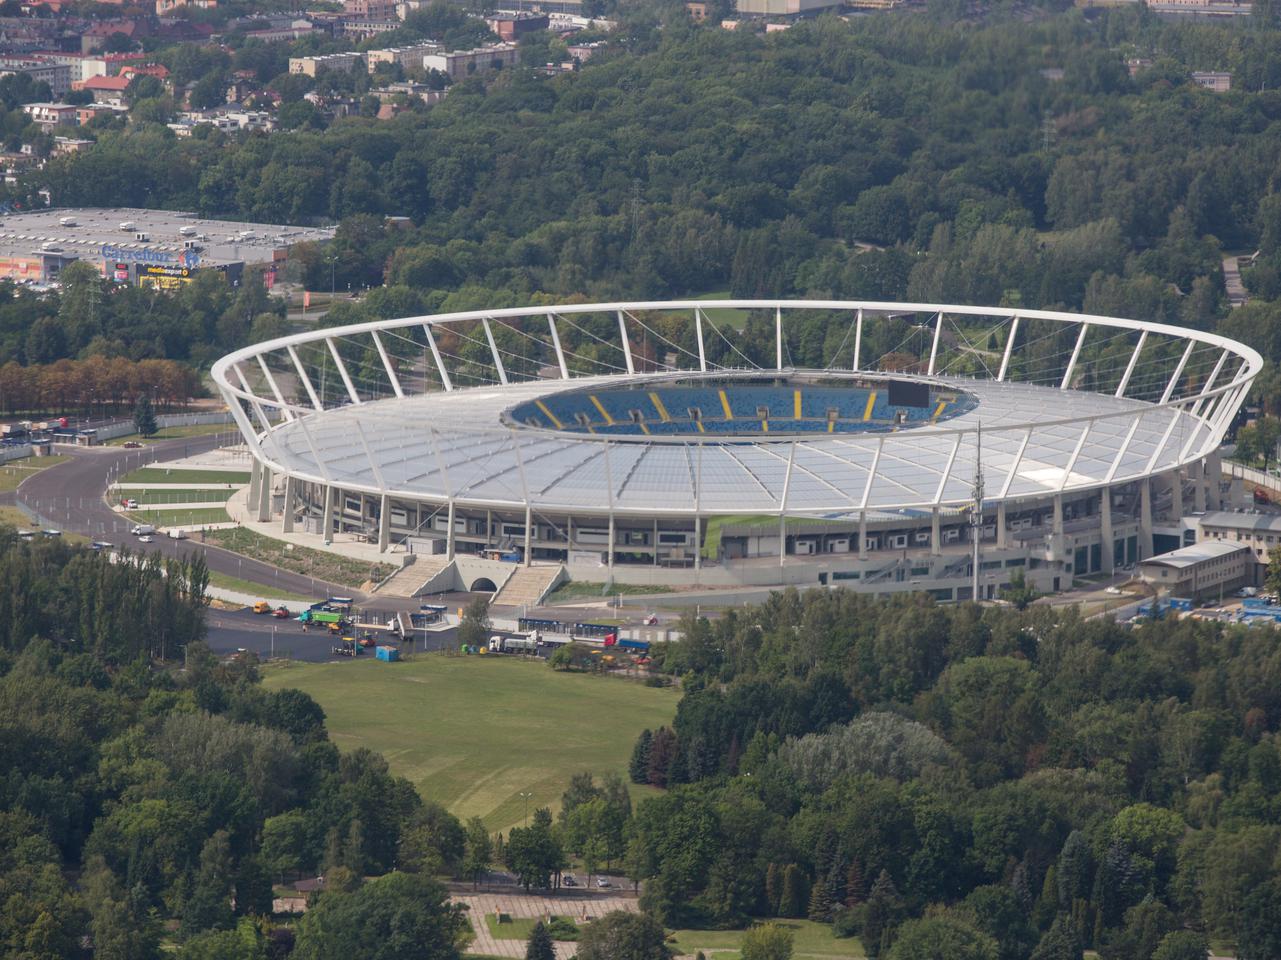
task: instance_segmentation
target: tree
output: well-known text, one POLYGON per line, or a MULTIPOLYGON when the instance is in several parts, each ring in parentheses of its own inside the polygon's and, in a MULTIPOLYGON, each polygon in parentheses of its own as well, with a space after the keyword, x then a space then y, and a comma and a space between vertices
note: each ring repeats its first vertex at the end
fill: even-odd
POLYGON ((555 947, 551 936, 543 922, 539 920, 535 925, 528 940, 525 956, 525 960, 556 960, 555 947))
POLYGON ((778 912, 781 917, 792 918, 805 918, 809 906, 810 890, 808 876, 797 864, 791 863, 783 870, 782 887, 778 912))
POLYGON ((1203 935, 1190 931, 1179 930, 1166 934, 1152 955, 1152 960, 1204 960, 1209 954, 1209 943, 1203 935))
POLYGON ((464 610, 459 626, 457 635, 460 645, 474 646, 478 647, 486 644, 489 638, 492 626, 488 612, 488 601, 482 597, 477 597, 468 603, 464 610))
POLYGON ((743 960, 790 960, 793 952, 794 935, 792 931, 775 923, 765 923, 753 926, 744 935, 740 949, 743 960))
POLYGON ((144 437, 150 437, 158 433, 158 428, 150 399, 143 393, 138 398, 134 409, 133 420, 137 432, 144 437))
POLYGON ((565 864, 565 858, 560 845, 552 831, 550 814, 544 809, 535 812, 534 821, 530 828, 518 827, 511 830, 504 848, 504 855, 507 866, 514 871, 527 892, 533 888, 550 889, 552 875, 559 872, 565 864))
POLYGON ((1079 930, 1075 922, 1067 914, 1059 913, 1049 928, 1031 954, 1031 960, 1083 960, 1083 947, 1079 930))
POLYGON ((1246 897, 1240 922, 1237 945, 1238 960, 1274 960, 1281 955, 1281 879, 1274 877, 1257 888, 1246 897))
POLYGON ((903 924, 886 956, 888 960, 981 960, 998 960, 999 951, 995 941, 954 917, 945 915, 909 921, 903 924))
POLYGON ((646 728, 638 737, 629 762, 628 772, 630 780, 634 783, 644 784, 648 782, 648 772, 649 756, 653 738, 651 730, 646 728))
POLYGON ((577 954, 578 960, 670 960, 671 955, 666 945, 664 927, 648 913, 635 914, 622 911, 612 911, 584 927, 580 936, 577 954))
POLYGON ((874 960, 886 949, 893 940, 896 928, 905 916, 905 905, 888 873, 883 869, 872 887, 867 902, 863 933, 863 943, 868 956, 874 960))
POLYGON ((297 960, 351 960, 354 956, 374 960, 458 960, 468 923, 458 908, 450 906, 445 889, 430 877, 393 872, 358 886, 353 892, 325 891, 299 922, 295 949, 291 956, 297 960))
POLYGON ((468 822, 466 830, 465 852, 462 864, 462 875, 472 881, 474 885, 478 883, 481 877, 489 868, 494 856, 494 846, 484 822, 478 817, 472 817, 468 822))

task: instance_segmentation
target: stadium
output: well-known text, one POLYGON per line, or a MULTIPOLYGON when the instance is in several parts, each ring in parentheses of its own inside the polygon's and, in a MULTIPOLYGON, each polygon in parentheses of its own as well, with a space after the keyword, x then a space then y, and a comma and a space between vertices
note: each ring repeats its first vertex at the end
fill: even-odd
POLYGON ((1224 506, 1218 450, 1263 362, 1252 348, 1209 333, 1136 320, 1000 307, 847 301, 690 300, 520 307, 384 320, 300 333, 245 348, 217 361, 212 373, 256 461, 249 496, 256 517, 331 542, 344 536, 366 539, 411 564, 393 578, 404 595, 452 588, 498 590, 500 601, 534 603, 562 579, 677 587, 843 586, 875 593, 925 589, 942 601, 994 596, 1020 576, 1041 591, 1065 590, 1077 576, 1111 571, 1188 541, 1187 515, 1224 506))

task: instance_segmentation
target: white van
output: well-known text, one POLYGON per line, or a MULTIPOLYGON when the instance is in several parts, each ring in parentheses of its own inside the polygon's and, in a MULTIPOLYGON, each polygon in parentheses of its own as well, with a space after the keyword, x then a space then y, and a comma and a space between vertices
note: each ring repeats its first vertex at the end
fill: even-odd
POLYGON ((156 531, 155 525, 145 524, 138 524, 131 528, 130 533, 135 536, 141 536, 154 534, 156 531))

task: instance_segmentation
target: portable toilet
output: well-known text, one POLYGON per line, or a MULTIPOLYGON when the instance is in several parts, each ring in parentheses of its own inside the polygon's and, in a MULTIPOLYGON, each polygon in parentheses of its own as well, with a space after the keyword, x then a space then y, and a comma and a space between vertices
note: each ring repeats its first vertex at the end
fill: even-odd
POLYGON ((384 645, 379 645, 376 650, 376 659, 387 662, 392 662, 399 661, 400 657, 400 652, 398 648, 384 645))

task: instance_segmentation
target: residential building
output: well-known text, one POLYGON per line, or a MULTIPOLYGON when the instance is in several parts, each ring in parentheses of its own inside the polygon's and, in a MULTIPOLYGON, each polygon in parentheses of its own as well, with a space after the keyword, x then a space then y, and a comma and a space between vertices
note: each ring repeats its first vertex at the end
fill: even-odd
POLYGON ((346 37, 351 37, 361 39, 383 33, 387 33, 399 29, 401 25, 398 20, 391 20, 360 18, 348 16, 343 16, 336 23, 337 34, 346 37))
POLYGON ((698 2, 686 2, 685 6, 692 20, 696 23, 703 23, 708 19, 709 3, 698 0, 698 2))
POLYGON ((369 73, 375 73, 379 64, 397 65, 405 69, 422 67, 422 58, 426 55, 441 52, 443 48, 437 43, 424 43, 403 47, 396 47, 367 51, 366 58, 369 73))
POLYGON ((218 0, 155 0, 155 11, 157 16, 162 16, 174 10, 186 7, 202 9, 216 9, 218 0))
POLYGON ((343 13, 358 19, 371 20, 390 20, 397 19, 396 0, 343 0, 343 13))
POLYGON ((326 71, 353 72, 364 63, 364 57, 362 53, 348 52, 323 55, 289 58, 289 73, 315 77, 326 71))
POLYGON ((736 9, 738 13, 751 16, 805 16, 841 6, 842 0, 736 0, 736 9))
POLYGON ((77 124, 77 108, 74 104, 56 103, 33 103, 23 105, 23 111, 31 118, 32 122, 45 127, 51 127, 77 124))
POLYGON ((499 36, 502 41, 514 42, 526 34, 549 29, 550 19, 547 14, 525 13, 496 13, 485 18, 490 30, 499 36))
POLYGON ((98 76, 73 85, 75 89, 87 91, 91 93, 96 103, 119 103, 124 101, 125 92, 132 81, 130 77, 118 76, 98 76))
POLYGON ((60 97, 71 90, 72 72, 70 65, 48 61, 40 57, 22 56, 10 56, 0 55, 0 75, 6 75, 22 73, 30 76, 33 81, 47 83, 53 96, 60 97))
POLYGON ((427 70, 436 70, 456 80, 484 71, 514 65, 517 61, 518 51, 516 45, 511 43, 499 43, 471 50, 433 53, 423 57, 423 67, 427 70))
POLYGON ((1221 541, 1209 541, 1199 543, 1140 561, 1137 571, 1139 578, 1166 596, 1196 599, 1229 593, 1255 581, 1251 550, 1245 545, 1221 541))
POLYGON ((1196 71, 1191 74, 1191 78, 1194 83, 1213 92, 1228 92, 1231 88, 1231 74, 1227 72, 1209 71, 1196 71))

